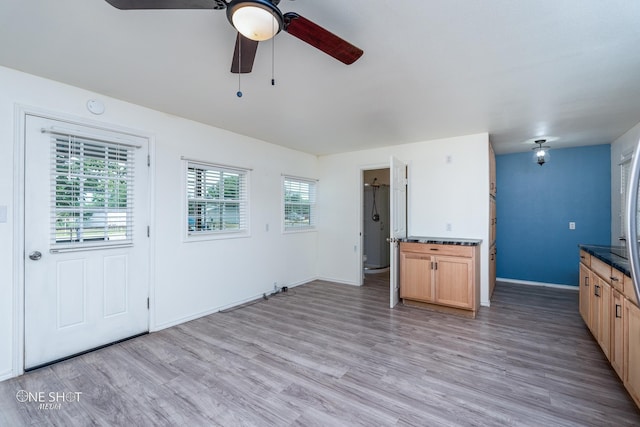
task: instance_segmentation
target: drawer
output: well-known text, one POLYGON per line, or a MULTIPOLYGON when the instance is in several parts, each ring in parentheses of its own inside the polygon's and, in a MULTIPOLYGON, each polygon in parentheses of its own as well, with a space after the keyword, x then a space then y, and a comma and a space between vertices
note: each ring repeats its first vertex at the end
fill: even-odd
POLYGON ((638 302, 636 298, 635 293, 633 286, 633 282, 631 277, 624 275, 623 285, 624 287, 623 293, 625 297, 638 306, 638 302))
POLYGON ((474 248, 473 246, 452 245, 440 244, 428 244, 408 242, 401 242, 400 247, 400 251, 408 251, 429 254, 435 256, 441 255, 452 256, 467 257, 471 258, 473 256, 474 248))
POLYGON ((615 268, 611 268, 611 273, 610 277, 611 281, 611 285, 617 290, 622 293, 623 293, 624 274, 615 268))
POLYGON ((591 255, 585 251, 584 250, 580 250, 580 262, 585 265, 585 266, 590 267, 591 263, 591 255))
POLYGON ((612 269, 610 265, 592 256, 591 261, 591 270, 603 279, 608 283, 611 284, 611 275, 612 269))

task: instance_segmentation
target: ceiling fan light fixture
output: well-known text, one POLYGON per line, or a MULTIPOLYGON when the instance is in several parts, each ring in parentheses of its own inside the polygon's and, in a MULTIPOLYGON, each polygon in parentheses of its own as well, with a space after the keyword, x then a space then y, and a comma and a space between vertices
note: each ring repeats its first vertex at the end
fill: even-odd
POLYGON ((234 0, 227 6, 227 16, 232 25, 246 38, 256 41, 262 41, 269 40, 282 30, 284 19, 281 12, 271 1, 265 0, 234 0))
POLYGON ((539 146, 534 148, 535 152, 534 159, 538 165, 542 166, 544 164, 549 160, 548 146, 542 146, 547 141, 544 139, 540 139, 533 142, 539 146))

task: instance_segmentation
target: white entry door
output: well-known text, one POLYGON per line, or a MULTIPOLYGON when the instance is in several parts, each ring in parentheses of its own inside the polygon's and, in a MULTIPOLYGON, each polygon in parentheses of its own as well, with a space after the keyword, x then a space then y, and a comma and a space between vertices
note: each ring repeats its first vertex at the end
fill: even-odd
POLYGON ((393 308, 399 301, 399 243, 398 239, 407 237, 407 164, 401 161, 392 156, 390 162, 390 187, 391 191, 390 206, 391 235, 389 240, 391 257, 390 276, 390 307, 393 308))
POLYGON ((25 369, 32 368, 122 339, 148 331, 149 247, 147 232, 149 205, 147 153, 149 140, 27 115, 25 126, 25 294, 25 355, 25 369))

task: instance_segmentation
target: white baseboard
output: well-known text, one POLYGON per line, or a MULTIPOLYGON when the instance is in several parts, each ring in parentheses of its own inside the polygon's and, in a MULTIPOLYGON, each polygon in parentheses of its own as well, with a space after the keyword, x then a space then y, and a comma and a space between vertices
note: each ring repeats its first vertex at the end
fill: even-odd
POLYGON ((11 378, 15 377, 13 370, 10 370, 0 373, 0 382, 7 380, 11 378))
POLYGON ((556 284, 541 282, 529 281, 521 280, 506 278, 496 278, 496 282, 502 282, 507 283, 527 285, 534 286, 548 287, 568 290, 579 291, 579 286, 568 285, 560 284, 556 284))
MULTIPOLYGON (((232 303, 205 310, 194 314, 170 321, 159 324, 157 324, 150 328, 150 332, 155 332, 193 320, 212 314, 256 300, 262 298, 263 294, 271 295, 273 288, 266 291, 232 303)), ((316 280, 313 278, 289 284, 282 284, 279 286, 287 286, 291 288, 316 280)))
POLYGON ((338 279, 326 277, 319 277, 314 280, 319 280, 326 281, 334 283, 347 285, 354 286, 362 286, 358 283, 350 281, 346 281, 338 279))

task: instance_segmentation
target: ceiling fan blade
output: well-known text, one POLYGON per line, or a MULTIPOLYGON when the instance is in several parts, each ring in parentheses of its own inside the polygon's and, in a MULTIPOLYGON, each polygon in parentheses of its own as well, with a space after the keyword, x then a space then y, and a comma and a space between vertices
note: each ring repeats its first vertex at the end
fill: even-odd
POLYGON ((122 10, 149 9, 222 9, 226 8, 226 2, 223 0, 105 0, 110 4, 115 7, 122 10))
POLYGON ((363 51, 355 46, 309 20, 293 12, 288 12, 284 14, 285 24, 285 31, 331 56, 340 61, 348 65, 354 62, 362 56, 363 51))
POLYGON ((235 45, 231 68, 231 73, 251 73, 258 45, 259 42, 247 38, 238 32, 235 45))

